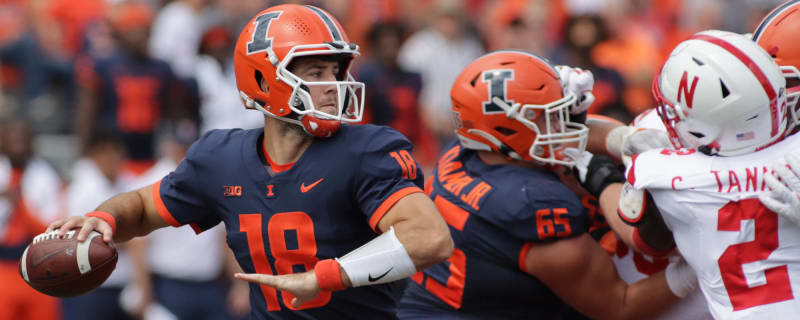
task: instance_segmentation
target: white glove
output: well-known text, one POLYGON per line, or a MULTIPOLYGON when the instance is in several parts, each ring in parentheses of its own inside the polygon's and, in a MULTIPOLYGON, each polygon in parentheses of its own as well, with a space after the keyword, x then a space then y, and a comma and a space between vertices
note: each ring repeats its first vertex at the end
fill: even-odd
POLYGON ((767 175, 764 177, 766 184, 773 190, 760 193, 758 198, 767 208, 789 220, 796 225, 800 226, 800 156, 793 153, 789 153, 784 156, 784 161, 779 160, 772 164, 775 175, 767 175))
POLYGON ((697 277, 695 272, 681 256, 673 256, 668 260, 670 261, 665 271, 665 275, 666 281, 672 293, 679 298, 683 298, 696 290, 698 285, 697 277))
POLYGON ((579 149, 573 148, 565 148, 563 152, 564 155, 572 159, 575 163, 574 169, 578 170, 577 171, 579 182, 583 183, 586 179, 589 164, 593 156, 593 154, 588 151, 584 151, 580 152, 579 149))
POLYGON ((639 128, 628 126, 622 126, 613 129, 606 138, 606 150, 611 155, 620 158, 627 166, 631 156, 653 149, 668 148, 672 147, 668 134, 663 130, 639 128))
POLYGON ((570 109, 570 114, 579 114, 585 112, 591 105, 594 102, 595 98, 592 92, 594 82, 594 78, 591 71, 575 67, 571 67, 563 65, 554 66, 559 74, 562 87, 568 92, 573 94, 577 97, 577 101, 570 109))
POLYGON ((661 130, 651 129, 637 129, 629 135, 626 138, 623 143, 622 150, 622 156, 632 156, 652 149, 671 148, 672 146, 667 132, 661 130))

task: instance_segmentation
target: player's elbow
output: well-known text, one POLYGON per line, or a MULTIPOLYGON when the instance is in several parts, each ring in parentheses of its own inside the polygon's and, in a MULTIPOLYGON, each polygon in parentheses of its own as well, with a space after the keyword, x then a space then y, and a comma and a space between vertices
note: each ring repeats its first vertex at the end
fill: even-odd
POLYGON ((448 229, 444 227, 444 230, 438 230, 430 236, 430 246, 427 251, 426 256, 431 265, 442 262, 448 259, 452 253, 454 248, 454 243, 448 229))

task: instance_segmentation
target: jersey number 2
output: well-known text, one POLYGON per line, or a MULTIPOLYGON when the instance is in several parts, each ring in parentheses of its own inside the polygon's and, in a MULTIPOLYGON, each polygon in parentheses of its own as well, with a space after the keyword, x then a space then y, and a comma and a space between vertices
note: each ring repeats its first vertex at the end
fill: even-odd
POLYGON ((757 198, 733 202, 729 202, 718 211, 718 231, 740 231, 741 220, 754 219, 754 240, 729 246, 718 259, 718 263, 723 281, 731 302, 734 311, 741 310, 761 305, 793 299, 792 290, 786 265, 777 266, 764 270, 766 283, 749 287, 743 271, 743 264, 759 261, 767 259, 772 252, 778 248, 778 222, 777 215, 762 205, 757 198))
MULTIPOLYGON (((293 265, 303 265, 306 270, 311 270, 319 260, 316 256, 317 248, 314 231, 313 222, 310 216, 304 212, 291 212, 277 213, 270 218, 267 224, 269 245, 272 255, 275 259, 275 268, 280 275, 293 273, 293 265), (288 231, 295 231, 297 242, 297 248, 287 248, 286 236, 288 231)), ((240 231, 246 233, 250 254, 256 273, 271 275, 275 274, 267 259, 264 246, 262 216, 261 214, 239 214, 240 231)), ((299 310, 319 307, 327 304, 331 298, 331 291, 321 291, 317 298, 304 304, 298 308, 292 307, 291 302, 294 296, 287 292, 282 292, 283 302, 286 307, 293 310, 299 310)), ((281 311, 277 298, 277 292, 275 288, 262 285, 260 286, 268 311, 281 311)))

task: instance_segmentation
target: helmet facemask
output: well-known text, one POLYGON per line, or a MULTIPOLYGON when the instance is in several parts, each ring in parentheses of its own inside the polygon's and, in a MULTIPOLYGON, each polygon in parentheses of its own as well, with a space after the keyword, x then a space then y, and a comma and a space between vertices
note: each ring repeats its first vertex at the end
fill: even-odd
POLYGON ((787 133, 791 133, 796 127, 800 126, 800 105, 797 104, 800 99, 800 71, 797 67, 790 65, 779 66, 782 74, 786 81, 786 89, 787 95, 786 100, 788 111, 787 133))
POLYGON ((684 115, 680 106, 676 106, 669 102, 669 100, 664 97, 660 89, 660 79, 659 74, 656 74, 652 83, 652 89, 651 87, 652 94, 656 102, 656 110, 666 128, 670 141, 674 148, 679 149, 684 147, 684 146, 676 130, 676 125, 684 119, 684 115))
MULTIPOLYGON (((256 103, 254 107, 269 116, 303 127, 305 131, 314 136, 321 137, 329 137, 338 130, 341 122, 359 123, 362 119, 364 104, 364 84, 355 80, 349 72, 350 62, 358 54, 358 47, 354 44, 334 43, 328 42, 323 44, 301 45, 293 47, 282 61, 278 62, 276 69, 276 81, 285 83, 291 90, 286 106, 292 111, 288 116, 282 117, 276 116, 256 103), (299 57, 316 56, 330 56, 332 55, 344 55, 348 56, 340 65, 339 73, 336 81, 305 81, 288 69, 292 62, 299 57), (310 89, 315 86, 335 86, 337 92, 335 104, 337 109, 333 114, 322 111, 315 103, 311 96, 310 89)), ((265 106, 270 109, 277 106, 265 106)))
POLYGON ((562 156, 561 151, 567 147, 576 148, 581 151, 585 150, 588 139, 588 129, 585 125, 570 121, 569 107, 577 100, 573 94, 566 94, 563 98, 544 105, 514 103, 510 106, 500 98, 494 97, 493 102, 502 108, 508 117, 517 120, 535 133, 535 138, 528 151, 530 157, 536 161, 548 164, 568 166, 574 166, 575 162, 571 158, 562 156), (545 122, 542 129, 537 123, 538 118, 545 122))

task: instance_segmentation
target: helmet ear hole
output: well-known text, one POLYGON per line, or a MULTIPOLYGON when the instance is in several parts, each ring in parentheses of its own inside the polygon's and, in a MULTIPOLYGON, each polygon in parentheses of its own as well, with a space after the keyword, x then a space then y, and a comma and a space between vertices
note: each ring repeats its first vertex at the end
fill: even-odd
POLYGON ((692 131, 689 132, 689 133, 697 138, 700 138, 701 139, 705 137, 705 135, 701 133, 692 131))
POLYGON ((254 74, 255 80, 258 87, 261 88, 262 91, 267 92, 269 91, 269 89, 267 85, 265 83, 262 87, 262 82, 264 78, 262 73, 258 70, 256 70, 254 74))
POLYGON ((504 127, 495 127, 494 130, 504 135, 505 136, 509 136, 514 134, 518 132, 515 130, 504 127))

